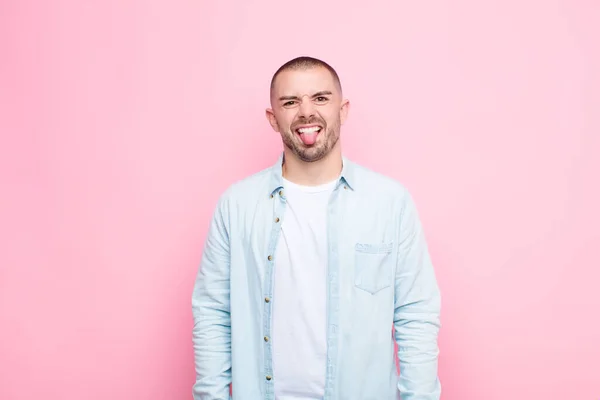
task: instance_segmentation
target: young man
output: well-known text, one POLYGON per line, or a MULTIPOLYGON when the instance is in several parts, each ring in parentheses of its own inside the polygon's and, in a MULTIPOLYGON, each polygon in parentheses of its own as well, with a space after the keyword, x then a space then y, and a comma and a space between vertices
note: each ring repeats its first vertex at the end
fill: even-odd
POLYGON ((229 399, 231 385, 234 400, 368 400, 438 400, 441 390, 437 372, 440 295, 421 225, 411 196, 403 186, 392 179, 353 163, 341 154, 340 129, 348 114, 349 102, 343 98, 341 85, 337 73, 325 62, 310 57, 300 57, 285 64, 274 74, 271 85, 271 107, 265 112, 269 123, 282 137, 284 151, 273 166, 234 184, 220 197, 211 222, 192 298, 194 323, 193 336, 196 376, 193 392, 195 400, 229 399), (399 375, 395 367, 394 342, 398 345, 399 375))

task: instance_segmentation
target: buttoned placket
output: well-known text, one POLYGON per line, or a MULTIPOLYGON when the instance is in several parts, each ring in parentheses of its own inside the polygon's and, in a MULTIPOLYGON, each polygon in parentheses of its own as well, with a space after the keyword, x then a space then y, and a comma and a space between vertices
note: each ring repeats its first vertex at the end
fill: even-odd
POLYGON ((333 192, 328 203, 327 218, 328 255, 327 274, 327 354, 326 358, 327 362, 325 385, 325 391, 323 400, 331 400, 336 398, 335 387, 335 380, 337 373, 337 368, 339 313, 339 269, 338 242, 339 216, 337 212, 339 208, 340 197, 342 194, 339 190, 342 185, 345 190, 349 187, 340 179, 333 192))
POLYGON ((273 301, 277 301, 273 297, 275 258, 275 254, 277 246, 286 207, 286 203, 285 194, 282 187, 270 194, 270 199, 273 203, 273 214, 272 225, 268 248, 268 254, 266 258, 266 265, 264 277, 264 284, 263 303, 264 307, 263 316, 263 335, 264 357, 264 386, 265 400, 274 400, 274 388, 273 365, 272 352, 271 329, 272 329, 271 322, 273 301))

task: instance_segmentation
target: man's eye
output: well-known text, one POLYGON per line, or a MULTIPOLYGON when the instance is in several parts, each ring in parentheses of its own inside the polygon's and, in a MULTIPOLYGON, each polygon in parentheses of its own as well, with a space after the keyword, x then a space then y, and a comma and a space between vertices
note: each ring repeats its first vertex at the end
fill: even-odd
POLYGON ((316 98, 317 102, 325 102, 329 99, 326 97, 320 96, 316 98))
POLYGON ((294 101, 289 101, 287 102, 286 102, 282 105, 285 107, 291 106, 294 105, 294 101))

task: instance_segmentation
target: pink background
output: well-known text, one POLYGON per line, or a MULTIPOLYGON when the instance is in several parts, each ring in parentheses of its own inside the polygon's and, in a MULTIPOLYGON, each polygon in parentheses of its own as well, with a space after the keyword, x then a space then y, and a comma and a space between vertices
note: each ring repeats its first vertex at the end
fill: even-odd
POLYGON ((5 400, 159 400, 190 399, 194 376, 191 340, 191 291, 214 200, 230 183, 272 163, 282 145, 264 118, 270 76, 280 64, 297 55, 320 56, 337 67, 353 107, 342 134, 346 154, 356 161, 401 180, 414 193, 426 229, 443 296, 440 371, 444 400, 596 400, 600 398, 600 44, 600 4, 596 1, 370 1, 364 4, 336 1, 96 1, 0 1, 0 399, 5 400))

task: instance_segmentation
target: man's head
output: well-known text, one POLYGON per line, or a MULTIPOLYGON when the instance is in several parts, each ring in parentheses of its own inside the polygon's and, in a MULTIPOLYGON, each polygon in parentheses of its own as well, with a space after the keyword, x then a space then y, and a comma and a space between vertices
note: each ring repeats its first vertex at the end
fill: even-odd
POLYGON ((335 70, 325 62, 311 57, 300 57, 287 62, 278 69, 272 78, 270 99, 271 108, 266 110, 267 117, 274 130, 280 133, 284 144, 290 151, 302 161, 311 162, 320 160, 338 145, 341 125, 345 122, 349 105, 349 101, 343 99, 341 86, 339 78, 335 70))

